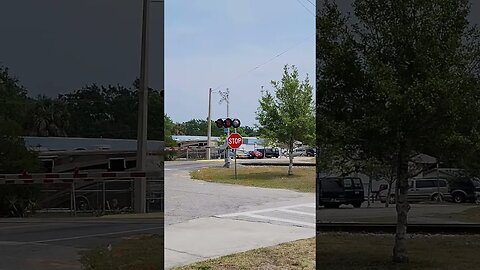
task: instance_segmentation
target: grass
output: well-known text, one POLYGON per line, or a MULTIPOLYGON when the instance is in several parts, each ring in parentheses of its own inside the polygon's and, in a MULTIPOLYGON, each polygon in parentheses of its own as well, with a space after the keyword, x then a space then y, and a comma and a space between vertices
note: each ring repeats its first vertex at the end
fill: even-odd
POLYGON ((249 269, 256 270, 264 269, 273 270, 282 270, 286 269, 297 270, 315 270, 315 239, 311 238, 282 244, 272 247, 257 249, 231 255, 225 256, 215 259, 197 263, 186 266, 173 268, 172 270, 223 270, 227 269, 232 270, 245 270, 249 269))
MULTIPOLYGON (((175 268, 172 270, 218 270, 222 269, 241 270, 251 269, 255 270, 266 269, 272 270, 289 269, 294 270, 298 269, 309 270, 317 269, 326 270, 386 270, 390 269, 401 270, 446 270, 477 269, 480 262, 478 258, 478 251, 480 247, 480 235, 453 236, 449 235, 409 235, 408 244, 410 263, 398 265, 391 262, 392 249, 394 240, 392 235, 355 234, 341 233, 322 233, 317 236, 317 241, 313 238, 286 243, 271 247, 252 250, 175 268), (315 247, 319 248, 316 253, 315 247)), ((163 239, 156 235, 144 235, 125 239, 114 245, 110 251, 104 247, 99 247, 82 253, 81 261, 84 269, 89 270, 129 269, 150 270, 163 269, 163 239)))
POLYGON ((436 270, 440 269, 444 270, 477 269, 479 268, 478 250, 480 249, 480 235, 468 236, 457 236, 436 235, 430 236, 410 235, 407 246, 409 251, 410 263, 402 265, 396 265, 391 262, 392 251, 394 240, 392 235, 377 235, 355 234, 339 233, 335 234, 331 233, 321 234, 317 236, 317 269, 328 270, 345 270, 349 269, 364 270, 385 270, 389 269, 402 270, 436 270))
POLYGON ((480 223, 480 207, 476 206, 465 210, 461 212, 457 213, 445 214, 440 214, 433 217, 436 217, 447 218, 453 220, 464 222, 480 223))
POLYGON ((164 268, 164 252, 163 237, 156 235, 140 235, 121 240, 120 242, 113 244, 110 252, 107 247, 100 247, 87 251, 82 252, 80 260, 84 270, 131 270, 157 270, 164 268))
POLYGON ((256 167, 246 167, 238 166, 237 171, 238 179, 236 180, 234 176, 234 169, 232 165, 231 169, 220 167, 209 167, 198 170, 191 173, 191 177, 194 179, 203 180, 211 182, 234 184, 249 186, 269 188, 288 189, 303 192, 315 192, 315 167, 293 167, 293 175, 288 176, 288 167, 270 167, 266 166, 256 167))

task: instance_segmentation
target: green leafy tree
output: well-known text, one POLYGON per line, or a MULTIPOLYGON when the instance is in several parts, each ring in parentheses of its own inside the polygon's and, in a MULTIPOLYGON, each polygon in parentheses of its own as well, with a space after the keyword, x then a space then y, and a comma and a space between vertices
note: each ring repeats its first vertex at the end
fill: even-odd
POLYGON ((151 89, 149 93, 148 101, 149 105, 148 106, 148 138, 154 140, 166 140, 164 132, 165 131, 164 126, 164 103, 162 91, 158 91, 151 89))
POLYGON ((0 66, 0 134, 6 134, 8 133, 19 134, 23 133, 23 125, 26 118, 26 113, 28 106, 27 90, 19 83, 18 79, 11 75, 8 68, 0 66))
MULTIPOLYGON (((68 94, 62 95, 58 98, 67 104, 66 105, 71 117, 70 127, 68 131, 69 136, 84 137, 104 137, 126 139, 137 139, 138 108, 138 94, 136 88, 138 83, 136 80, 132 87, 128 88, 120 85, 114 86, 99 86, 95 84, 87 86, 68 94)), ((164 135, 163 122, 163 92, 153 89, 149 89, 148 106, 148 139, 162 140, 164 135)))
MULTIPOLYGON (((323 1, 317 20, 317 142, 321 149, 321 155, 345 157, 349 161, 342 164, 349 164, 357 160, 371 160, 389 166, 396 180, 396 201, 397 223, 393 253, 393 262, 408 262, 406 233, 408 213, 410 206, 407 200, 408 188, 408 178, 419 172, 409 169, 409 163, 416 154, 423 153, 460 164, 468 164, 473 168, 477 167, 480 150, 479 129, 479 75, 480 45, 478 28, 468 25, 469 5, 467 0, 356 0, 353 5, 354 9, 353 18, 344 17, 332 1, 323 1)), ((344 167, 341 163, 332 160, 337 166, 344 167)))
POLYGON ((39 96, 34 102, 33 107, 29 111, 30 118, 27 121, 29 129, 29 134, 33 136, 49 136, 62 137, 67 136, 66 130, 68 129, 70 119, 70 115, 64 103, 59 100, 49 98, 45 96, 39 96))
POLYGON ((165 145, 168 147, 173 147, 177 145, 175 141, 175 140, 172 139, 172 134, 175 125, 171 119, 167 114, 164 115, 164 119, 165 127, 164 125, 165 131, 165 145))
POLYGON ((258 129, 260 135, 270 141, 287 147, 290 159, 288 172, 288 176, 292 174, 293 160, 293 150, 295 141, 301 141, 307 144, 314 141, 315 131, 314 106, 312 98, 313 88, 309 83, 308 74, 303 82, 300 80, 297 68, 294 66, 290 67, 285 64, 283 75, 281 81, 271 81, 272 85, 275 89, 274 93, 267 91, 262 92, 262 96, 259 101, 260 105, 257 111, 258 129))
MULTIPOLYGON (((207 136, 208 126, 208 120, 194 119, 181 123, 175 123, 173 130, 174 135, 178 135, 199 136, 207 136)), ((215 123, 213 120, 211 124, 212 130, 212 136, 221 136, 223 133, 223 129, 217 128, 215 123)))
POLYGON ((255 137, 256 135, 256 130, 255 132, 254 128, 247 126, 239 126, 241 127, 237 128, 237 133, 238 133, 244 137, 255 137))

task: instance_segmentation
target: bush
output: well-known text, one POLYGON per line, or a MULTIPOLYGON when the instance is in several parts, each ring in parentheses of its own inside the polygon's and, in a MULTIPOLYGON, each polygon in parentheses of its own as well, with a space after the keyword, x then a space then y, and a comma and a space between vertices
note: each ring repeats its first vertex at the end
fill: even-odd
POLYGON ((0 216, 9 217, 24 217, 32 215, 39 209, 38 205, 38 201, 40 194, 41 189, 41 185, 40 184, 36 185, 4 185, 0 191, 0 198, 2 198, 0 201, 0 216))
POLYGON ((176 159, 178 156, 178 152, 175 150, 165 150, 165 160, 167 161, 171 161, 176 160, 176 159))
MULTIPOLYGON (((0 135, 0 174, 9 174, 20 173, 24 171, 33 172, 41 172, 41 166, 36 154, 26 149, 24 141, 22 138, 5 135, 0 135)), ((41 185, 3 185, 0 190, 0 216, 11 216, 22 217, 33 214, 38 208, 38 201, 40 194, 41 185)))

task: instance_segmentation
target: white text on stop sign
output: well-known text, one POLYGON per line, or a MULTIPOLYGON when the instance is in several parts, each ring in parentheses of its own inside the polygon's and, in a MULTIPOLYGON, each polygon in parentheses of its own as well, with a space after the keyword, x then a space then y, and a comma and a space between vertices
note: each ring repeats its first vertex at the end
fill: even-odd
POLYGON ((227 142, 231 145, 236 145, 241 144, 242 140, 242 138, 229 138, 229 142, 227 142))

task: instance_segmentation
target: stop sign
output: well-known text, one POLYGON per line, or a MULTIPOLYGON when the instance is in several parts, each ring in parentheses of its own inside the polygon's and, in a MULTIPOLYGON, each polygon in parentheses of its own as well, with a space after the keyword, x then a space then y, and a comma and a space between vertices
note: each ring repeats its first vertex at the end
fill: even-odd
POLYGON ((240 134, 236 133, 233 133, 228 137, 227 142, 228 146, 233 149, 237 149, 238 148, 242 145, 243 141, 242 137, 240 134))

